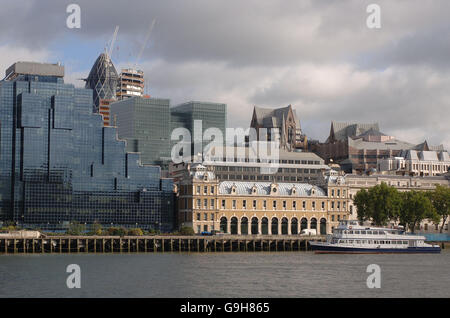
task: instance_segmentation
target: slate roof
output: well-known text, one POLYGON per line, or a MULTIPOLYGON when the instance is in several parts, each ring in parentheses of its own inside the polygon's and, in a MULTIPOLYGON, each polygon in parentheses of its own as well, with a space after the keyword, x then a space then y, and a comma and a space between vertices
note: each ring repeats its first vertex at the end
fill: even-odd
POLYGON ((300 123, 297 116, 296 112, 291 105, 287 105, 289 106, 274 109, 270 108, 265 108, 254 106, 254 110, 256 117, 257 124, 268 128, 271 127, 282 127, 283 117, 285 120, 288 116, 289 109, 291 108, 293 112, 295 123, 298 129, 300 129, 300 123))
MULTIPOLYGON (((344 141, 349 137, 353 137, 361 135, 367 131, 371 130, 373 132, 379 132, 379 127, 378 123, 351 123, 339 122, 331 121, 331 130, 334 134, 334 138, 337 140, 344 141)), ((330 134, 331 137, 331 131, 330 134)))
MULTIPOLYGON (((256 186, 256 195, 270 195, 270 192, 272 183, 268 182, 249 182, 227 181, 223 181, 219 183, 219 194, 231 194, 232 189, 233 185, 236 186, 236 195, 251 195, 253 187, 256 186)), ((302 183, 277 183, 277 195, 284 196, 294 196, 298 197, 317 196, 326 196, 325 191, 321 188, 310 184, 302 183), (292 194, 292 190, 295 186, 296 190, 296 194, 292 194), (312 189, 315 189, 315 194, 312 194, 312 189)))

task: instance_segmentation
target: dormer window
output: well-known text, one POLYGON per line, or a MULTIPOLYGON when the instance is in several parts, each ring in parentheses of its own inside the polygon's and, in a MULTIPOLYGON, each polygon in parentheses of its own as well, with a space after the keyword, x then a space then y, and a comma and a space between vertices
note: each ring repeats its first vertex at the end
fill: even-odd
POLYGON ((311 190, 311 195, 315 195, 316 194, 316 190, 314 186, 311 190))
POLYGON ((257 188, 255 184, 251 189, 251 193, 254 194, 258 193, 257 192, 257 188))
POLYGON ((206 173, 205 173, 203 177, 203 180, 206 181, 208 180, 208 177, 206 173))
POLYGON ((291 191, 291 195, 296 195, 297 191, 296 187, 293 187, 291 191))
POLYGON ((277 192, 277 185, 275 184, 271 184, 270 188, 271 187, 270 191, 271 193, 272 194, 276 194, 277 192))
POLYGON ((231 192, 232 194, 236 194, 236 186, 233 184, 231 188, 231 192))

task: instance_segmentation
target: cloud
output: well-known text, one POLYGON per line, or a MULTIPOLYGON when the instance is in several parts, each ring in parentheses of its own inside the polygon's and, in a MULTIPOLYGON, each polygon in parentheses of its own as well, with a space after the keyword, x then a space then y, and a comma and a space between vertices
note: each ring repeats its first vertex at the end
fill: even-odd
MULTIPOLYGON (((446 0, 377 1, 381 8, 382 29, 375 30, 366 28, 366 6, 374 1, 364 0, 337 0, 331 1, 313 0, 231 0, 227 1, 185 0, 116 2, 79 0, 83 27, 78 30, 69 29, 65 26, 67 2, 46 0, 34 1, 17 0, 3 5, 0 14, 0 36, 4 48, 15 48, 28 58, 40 59, 65 57, 62 61, 66 67, 66 81, 83 86, 76 78, 87 77, 88 66, 93 64, 104 44, 110 40, 115 25, 120 25, 117 44, 121 49, 112 56, 117 68, 130 67, 142 45, 149 24, 154 18, 158 20, 139 64, 145 72, 147 91, 153 96, 170 98, 174 105, 191 99, 226 103, 228 107, 228 126, 248 126, 253 106, 279 107, 292 104, 297 111, 304 129, 310 138, 323 140, 328 136, 330 120, 371 122, 378 121, 382 130, 406 141, 419 142, 426 138, 432 144, 444 143, 450 149, 450 97, 448 91, 450 80, 449 56, 450 52, 450 22, 448 18, 450 2, 446 0)), ((0 49, 3 64, 13 63, 7 49, 0 49)))
POLYGON ((3 73, 0 77, 4 78, 6 69, 13 64, 18 61, 27 61, 44 62, 48 62, 52 57, 52 53, 44 49, 38 50, 32 50, 28 48, 24 47, 20 47, 12 45, 0 45, 0 69, 3 73))

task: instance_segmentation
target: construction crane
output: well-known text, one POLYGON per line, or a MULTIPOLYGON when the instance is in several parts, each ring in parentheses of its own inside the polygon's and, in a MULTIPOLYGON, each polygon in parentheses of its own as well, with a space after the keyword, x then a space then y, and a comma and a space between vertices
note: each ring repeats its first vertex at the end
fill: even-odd
POLYGON ((150 35, 156 22, 156 19, 153 19, 153 20, 149 26, 148 33, 147 31, 146 37, 139 53, 136 59, 136 61, 134 65, 135 70, 136 69, 140 59, 142 55, 148 41, 150 37, 150 35))
POLYGON ((114 45, 117 35, 119 28, 118 24, 115 28, 115 30, 110 44, 109 51, 108 50, 107 54, 111 60, 112 51, 114 46, 114 45))

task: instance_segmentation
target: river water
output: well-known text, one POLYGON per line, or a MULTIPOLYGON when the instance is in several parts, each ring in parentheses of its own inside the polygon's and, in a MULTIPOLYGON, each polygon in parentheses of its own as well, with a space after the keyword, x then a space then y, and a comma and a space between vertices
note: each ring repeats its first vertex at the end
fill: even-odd
POLYGON ((442 254, 378 255, 337 255, 315 254, 311 252, 211 253, 117 254, 80 254, 0 255, 0 297, 260 297, 450 297, 450 250, 443 250, 442 254), (65 272, 68 264, 78 264, 81 269, 81 289, 69 289, 66 285, 66 279, 70 274, 65 272), (381 288, 368 289, 366 282, 369 275, 366 271, 368 264, 378 264, 381 269, 381 288))

